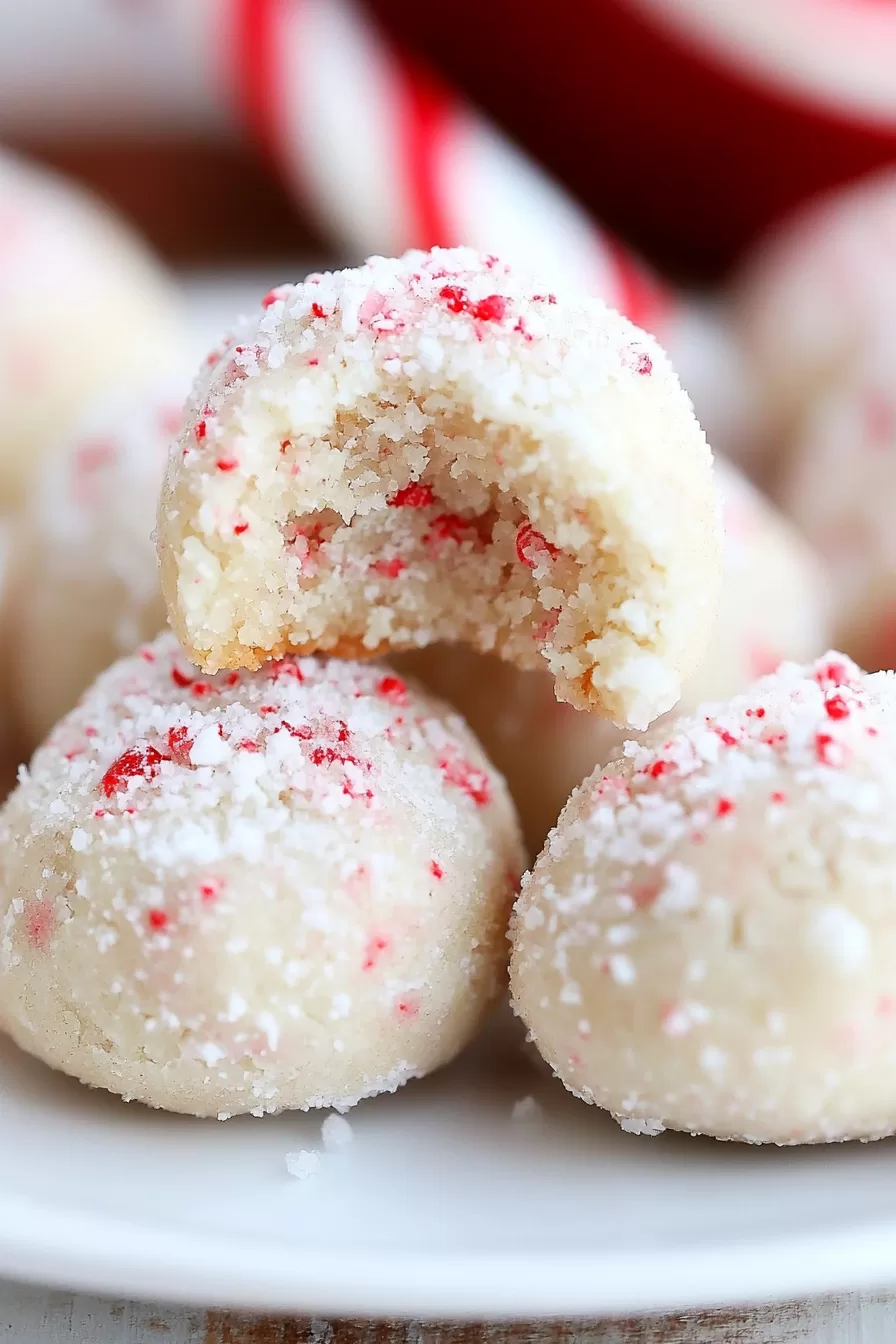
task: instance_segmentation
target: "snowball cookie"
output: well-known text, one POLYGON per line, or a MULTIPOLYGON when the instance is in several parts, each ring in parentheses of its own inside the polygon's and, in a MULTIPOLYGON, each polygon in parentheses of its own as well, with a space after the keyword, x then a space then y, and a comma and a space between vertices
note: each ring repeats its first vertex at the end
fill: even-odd
POLYGON ((755 405, 765 410, 765 422, 755 438, 755 452, 781 449, 800 411, 878 332, 892 330, 896 298, 896 170, 889 169, 808 203, 759 244, 745 261, 728 294, 733 328, 739 334, 746 362, 760 393, 755 405))
POLYGON ((166 633, 104 673, 38 752, 0 815, 2 934, 0 945, 0 1022, 20 1046, 83 1081, 159 1107, 202 1116, 351 1105, 445 1064, 469 1040, 505 981, 507 920, 522 860, 516 819, 504 784, 461 719, 378 665, 286 658, 254 674, 198 675, 166 633))
POLYGON ((853 371, 831 385, 809 409, 794 439, 780 487, 780 501, 824 556, 832 579, 836 639, 848 652, 872 669, 896 667, 896 537, 893 526, 893 502, 896 497, 896 341, 875 348, 853 371))
POLYGON ((90 409, 75 433, 42 461, 27 493, 25 508, 15 523, 8 624, 15 634, 8 647, 9 698, 21 747, 30 753, 97 675, 115 659, 160 631, 166 625, 152 533, 169 440, 180 430, 183 386, 166 383, 116 397, 90 409))
POLYGON ((709 448, 667 359, 655 342, 598 300, 535 291, 495 259, 463 248, 372 259, 359 269, 323 275, 270 292, 253 327, 217 356, 197 385, 180 444, 173 449, 158 522, 162 582, 172 623, 197 664, 209 670, 258 664, 287 650, 369 655, 453 639, 525 667, 549 666, 560 697, 621 723, 644 727, 678 698, 681 680, 701 658, 716 602, 720 547, 709 448))
POLYGON ((94 197, 55 175, 4 153, 0 155, 0 510, 15 508, 45 448, 63 433, 80 410, 98 396, 113 391, 122 380, 142 378, 169 367, 180 355, 179 308, 173 284, 130 229, 94 197))
POLYGON ((678 720, 584 783, 574 794, 524 887, 512 921, 512 988, 514 1003, 540 1050, 570 1091, 613 1112, 624 1128, 653 1134, 664 1127, 754 1142, 792 1143, 881 1136, 896 1130, 896 769, 896 677, 864 674, 843 656, 830 654, 805 668, 789 663, 742 696, 678 720))
MULTIPOLYGON (((829 638, 827 581, 821 561, 788 521, 733 467, 716 457, 716 476, 722 498, 725 535, 722 594, 709 648, 700 667, 685 685, 680 708, 691 709, 706 699, 727 697, 743 689, 755 678, 776 668, 783 659, 806 660, 826 649, 829 638)), ((523 671, 460 646, 437 646, 399 658, 398 665, 413 674, 462 713, 509 784, 520 814, 530 854, 537 854, 573 788, 599 764, 618 754, 627 735, 596 716, 557 702, 549 672, 523 671)))

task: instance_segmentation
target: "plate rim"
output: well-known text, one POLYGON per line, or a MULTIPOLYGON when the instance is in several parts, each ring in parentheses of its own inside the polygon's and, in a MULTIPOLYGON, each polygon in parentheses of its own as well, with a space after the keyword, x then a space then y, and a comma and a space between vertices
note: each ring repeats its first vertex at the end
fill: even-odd
POLYGON ((28 1199, 0 1197, 0 1274, 12 1279, 57 1289, 204 1307, 325 1317, 502 1320, 619 1316, 770 1302, 830 1293, 881 1288, 896 1281, 896 1219, 846 1225, 824 1233, 790 1234, 774 1239, 753 1239, 731 1246, 616 1253, 435 1253, 299 1252, 280 1242, 153 1227, 110 1216, 64 1210, 28 1199))

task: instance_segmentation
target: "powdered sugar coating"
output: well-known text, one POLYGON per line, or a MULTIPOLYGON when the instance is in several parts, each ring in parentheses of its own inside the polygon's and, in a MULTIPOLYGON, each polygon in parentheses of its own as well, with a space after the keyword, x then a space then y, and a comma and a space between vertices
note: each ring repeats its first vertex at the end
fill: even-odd
MULTIPOLYGON (((685 685, 679 708, 688 712, 705 700, 726 697, 744 689, 759 675, 774 670, 784 658, 802 662, 825 650, 830 638, 828 583, 822 562, 787 520, 732 466, 717 457, 716 476, 722 501, 725 536, 722 591, 709 647, 701 665, 685 685)), ((396 664, 417 677, 462 713, 509 784, 520 814, 530 852, 536 856, 571 792, 594 767, 619 754, 626 735, 606 721, 558 702, 548 672, 524 671, 458 646, 438 646, 399 658, 396 664)))
POLYGON ((779 486, 779 499, 825 558, 831 577, 834 602, 834 630, 837 643, 870 669, 896 667, 896 543, 893 526, 893 500, 896 493, 896 340, 891 339, 857 361, 856 367, 825 388, 808 409, 794 437, 779 486))
POLYGON ((134 233, 103 204, 73 183, 6 153, 0 154, 0 508, 16 507, 42 455, 94 399, 112 393, 121 383, 175 367, 182 357, 179 305, 173 284, 134 233))
POLYGON ((534 870, 526 879, 513 917, 511 977, 515 1005, 545 1058, 571 1091, 625 1119, 746 1141, 788 1143, 880 1136, 896 1130, 896 1007, 892 977, 896 940, 896 676, 864 674, 844 656, 833 653, 805 667, 787 664, 736 699, 679 719, 585 782, 573 795, 534 870))
POLYGON ((166 626, 152 531, 169 442, 181 428, 183 386, 174 380, 121 393, 92 407, 69 437, 40 464, 22 512, 14 523, 9 601, 11 629, 16 632, 9 651, 10 698, 20 745, 28 755, 105 667, 166 626))
POLYGON ((287 658, 258 672, 203 676, 190 666, 169 633, 107 670, 36 754, 1 815, 2 937, 0 944, 0 1021, 22 1047, 89 1083, 168 1109, 207 1116, 353 1104, 360 1098, 393 1089, 449 1060, 471 1036, 505 980, 507 916, 522 861, 516 820, 503 783, 459 718, 376 664, 287 658))
POLYGON ((719 541, 709 448, 667 359, 654 341, 596 299, 564 299, 517 277, 495 259, 461 248, 382 259, 271 291, 256 322, 213 355, 194 392, 180 446, 172 455, 158 521, 163 586, 172 623, 196 662, 207 669, 255 665, 290 648, 370 655, 450 639, 492 652, 522 667, 549 666, 561 698, 641 728, 672 704, 704 647, 719 581, 719 541))

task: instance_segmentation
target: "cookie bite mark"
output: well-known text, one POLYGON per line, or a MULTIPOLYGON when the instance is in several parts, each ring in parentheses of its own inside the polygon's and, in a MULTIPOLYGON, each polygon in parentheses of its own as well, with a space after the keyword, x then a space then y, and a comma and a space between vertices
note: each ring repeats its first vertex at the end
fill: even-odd
POLYGON ((239 339, 241 378, 231 379, 226 355, 203 376, 170 466, 157 527, 163 586, 172 620, 191 658, 207 671, 247 666, 293 651, 366 657, 448 640, 495 653, 520 667, 549 667, 560 698, 626 725, 643 726, 673 703, 707 640, 720 574, 720 547, 709 449, 666 358, 655 342, 596 300, 554 297, 468 249, 436 250, 284 285, 239 339), (251 520, 250 544, 234 534, 233 518, 251 520), (214 421, 214 431, 198 442, 195 427, 214 421))

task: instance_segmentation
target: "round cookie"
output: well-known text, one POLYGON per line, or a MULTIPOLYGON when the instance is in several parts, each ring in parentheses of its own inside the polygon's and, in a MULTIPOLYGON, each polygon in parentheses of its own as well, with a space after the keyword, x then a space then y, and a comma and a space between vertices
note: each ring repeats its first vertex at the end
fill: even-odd
POLYGON ((291 649, 366 656, 453 639, 527 668, 548 664, 560 697, 624 724, 642 727, 673 704, 705 645, 719 582, 719 536, 709 448, 667 359, 656 343, 598 300, 539 293, 496 260, 461 248, 382 259, 271 291, 255 324, 214 357, 195 389, 180 444, 172 453, 158 528, 163 587, 172 624, 194 661, 208 670, 253 665, 291 649))
MULTIPOLYGON (((716 477, 722 499, 725 536, 722 593, 709 647, 700 667, 685 685, 679 709, 692 709, 703 700, 731 696, 787 658, 802 661, 819 654, 829 644, 827 579, 819 558, 786 519, 733 467, 716 457, 716 477)), ((417 677, 462 713, 509 784, 520 814, 530 854, 537 854, 573 788, 598 765, 620 751, 626 734, 596 716, 557 701, 549 672, 521 670, 458 645, 434 647, 398 658, 397 665, 417 677)))
POLYGON ((896 952, 896 679, 888 674, 865 675, 842 655, 829 654, 807 668, 788 663, 742 696, 675 721, 583 784, 574 794, 524 887, 511 924, 513 1002, 542 1054, 568 1088, 585 1100, 604 1107, 632 1132, 655 1133, 664 1127, 752 1142, 794 1143, 883 1136, 896 1130, 894 957, 896 952))
POLYGON ((753 454, 786 450, 786 439, 804 407, 881 332, 891 331, 896 300, 896 171, 888 169, 808 203, 760 243, 746 259, 729 290, 729 312, 757 393, 753 404, 764 420, 753 439, 753 454))
POLYGON ((19 1046, 85 1082, 151 1105, 202 1116, 354 1104, 447 1063, 470 1038, 506 981, 506 923, 522 863, 517 823, 505 786, 460 718, 377 664, 286 658, 258 672, 200 676, 167 632, 105 672, 35 755, 0 816, 2 879, 0 1021, 19 1046))
POLYGON ((152 532, 169 441, 180 430, 182 387, 166 384, 119 396, 90 409, 73 435, 39 464, 22 512, 13 525, 12 561, 7 603, 9 628, 15 632, 7 655, 8 697, 20 746, 28 755, 105 667, 166 626, 152 532))
POLYGON ((831 383, 807 411, 793 441, 779 488, 779 500, 822 554, 832 579, 835 641, 864 666, 875 669, 896 667, 896 546, 892 517, 896 483, 896 344, 881 344, 838 382, 831 383))
POLYGON ((15 508, 45 449, 67 431, 72 420, 96 398, 114 391, 121 383, 169 369, 182 356, 179 307, 174 286, 132 231, 99 201, 66 180, 5 153, 0 154, 0 512, 15 508))

